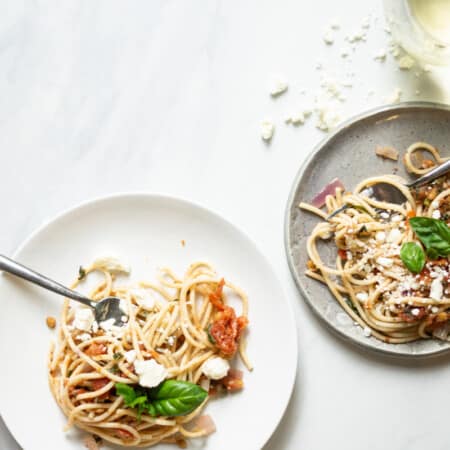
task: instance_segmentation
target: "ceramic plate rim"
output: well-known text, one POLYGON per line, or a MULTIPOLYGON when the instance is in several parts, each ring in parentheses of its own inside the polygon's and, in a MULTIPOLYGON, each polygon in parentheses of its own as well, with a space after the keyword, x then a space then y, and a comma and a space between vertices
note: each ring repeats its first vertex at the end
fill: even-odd
POLYGON ((358 341, 349 336, 339 329, 333 326, 321 313, 311 300, 311 296, 307 293, 300 277, 295 268, 295 265, 291 251, 292 245, 290 234, 290 215, 297 190, 307 168, 319 151, 337 136, 358 123, 364 120, 381 113, 400 111, 410 109, 432 109, 442 111, 450 112, 450 106, 442 103, 421 101, 412 101, 410 102, 403 102, 393 105, 385 105, 372 108, 353 116, 346 120, 317 144, 313 148, 305 160, 300 166, 294 178, 286 203, 284 221, 284 242, 285 252, 290 272, 297 288, 300 292, 303 300, 314 314, 333 334, 359 348, 368 351, 395 359, 414 360, 436 358, 450 352, 450 345, 445 348, 418 354, 414 354, 409 352, 396 352, 383 348, 378 348, 363 342, 358 341))
MULTIPOLYGON (((290 299, 287 295, 278 275, 270 261, 248 233, 230 221, 221 214, 212 209, 194 201, 179 196, 157 192, 138 191, 121 191, 97 196, 83 200, 63 209, 46 219, 26 236, 12 253, 12 258, 16 258, 27 246, 31 242, 43 231, 48 227, 62 220, 67 216, 74 213, 78 210, 106 201, 110 201, 115 199, 132 198, 149 198, 162 201, 167 200, 173 202, 180 203, 187 207, 196 209, 221 221, 230 227, 251 245, 255 252, 268 268, 272 274, 274 280, 278 286, 280 286, 283 299, 288 311, 290 327, 294 337, 294 342, 292 343, 291 367, 289 375, 286 380, 289 384, 289 388, 287 394, 281 403, 280 413, 272 425, 262 436, 261 441, 262 447, 266 445, 279 426, 286 412, 296 384, 298 368, 298 331, 294 313, 294 309, 290 299)), ((8 431, 14 439, 16 443, 20 446, 19 436, 14 433, 16 427, 10 427, 9 419, 3 415, 0 409, 0 414, 8 431)))

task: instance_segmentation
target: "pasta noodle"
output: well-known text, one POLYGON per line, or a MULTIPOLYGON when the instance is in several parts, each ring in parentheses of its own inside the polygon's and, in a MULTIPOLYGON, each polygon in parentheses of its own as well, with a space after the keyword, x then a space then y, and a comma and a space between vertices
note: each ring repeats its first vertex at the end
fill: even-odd
MULTIPOLYGON (((433 337, 449 341, 450 295, 449 261, 446 256, 436 259, 428 258, 420 273, 412 273, 405 265, 400 255, 403 244, 413 242, 423 249, 424 245, 417 237, 409 223, 413 216, 438 219, 443 222, 450 222, 450 177, 444 176, 423 187, 412 189, 407 188, 405 180, 395 175, 385 175, 368 178, 360 182, 352 192, 344 192, 342 188, 337 188, 334 195, 327 195, 325 203, 326 211, 306 203, 300 203, 300 208, 313 213, 325 220, 317 224, 307 240, 308 266, 305 275, 326 284, 340 305, 355 322, 362 327, 366 336, 372 335, 378 339, 390 343, 402 343, 433 337), (370 196, 371 187, 380 183, 387 183, 398 189, 406 199, 402 205, 378 201, 370 196), (326 264, 318 252, 318 241, 332 239, 337 249, 335 266, 326 264), (326 222, 327 216, 344 205, 349 206, 326 222)), ((434 147, 424 142, 416 142, 408 148, 404 160, 407 171, 417 175, 424 174, 437 164, 445 161, 434 147), (434 160, 424 158, 424 151, 431 154, 434 160)))
MULTIPOLYGON (((137 410, 126 406, 123 398, 113 389, 118 382, 133 386, 140 384, 140 378, 136 369, 137 363, 151 360, 167 373, 166 377, 216 389, 223 385, 231 391, 243 387, 238 371, 231 369, 222 380, 208 379, 203 372, 205 362, 220 357, 228 361, 235 355, 211 336, 220 338, 220 333, 214 333, 225 311, 232 316, 226 324, 237 332, 231 337, 246 368, 252 369, 245 351, 245 341, 241 335, 248 321, 248 302, 246 294, 239 288, 220 279, 208 263, 198 262, 191 265, 183 278, 178 278, 171 269, 163 269, 158 283, 141 282, 136 286, 116 286, 115 273, 120 267, 108 267, 104 263, 83 269, 80 278, 96 270, 103 274, 104 280, 91 292, 91 298, 97 301, 111 295, 119 297, 127 319, 124 327, 107 326, 91 321, 83 330, 84 322, 79 322, 80 310, 91 311, 85 307, 75 308, 67 299, 63 307, 57 345, 52 346, 49 358, 49 381, 51 390, 58 404, 68 419, 68 427, 74 425, 94 435, 113 443, 127 446, 146 447, 162 442, 180 443, 184 439, 203 436, 212 432, 208 427, 192 425, 194 419, 198 418, 209 398, 188 414, 175 417, 154 417, 147 413, 139 414, 137 410), (229 294, 236 296, 241 303, 242 315, 236 318, 229 302, 229 294), (221 290, 227 287, 227 294, 221 290)), ((227 333, 231 328, 225 328, 219 331, 227 333)), ((78 279, 72 287, 79 284, 78 279)))

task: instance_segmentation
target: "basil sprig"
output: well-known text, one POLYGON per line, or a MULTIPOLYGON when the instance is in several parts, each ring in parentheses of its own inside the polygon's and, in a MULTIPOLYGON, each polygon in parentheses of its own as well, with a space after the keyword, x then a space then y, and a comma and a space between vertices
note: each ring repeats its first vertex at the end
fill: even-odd
POLYGON ((126 406, 137 409, 139 419, 144 411, 154 417, 163 416, 180 416, 188 414, 200 405, 206 398, 209 393, 196 384, 185 381, 173 380, 165 380, 155 388, 145 389, 139 386, 134 387, 130 385, 122 383, 116 383, 115 387, 117 394, 123 397, 126 406))
POLYGON ((416 273, 420 273, 425 265, 426 258, 424 253, 421 247, 417 244, 413 242, 407 242, 402 245, 400 252, 400 256, 402 260, 405 265, 411 272, 416 273))
POLYGON ((428 255, 431 259, 435 259, 440 256, 444 257, 450 255, 450 229, 445 222, 440 220, 426 217, 414 217, 409 220, 411 227, 425 247, 428 255))

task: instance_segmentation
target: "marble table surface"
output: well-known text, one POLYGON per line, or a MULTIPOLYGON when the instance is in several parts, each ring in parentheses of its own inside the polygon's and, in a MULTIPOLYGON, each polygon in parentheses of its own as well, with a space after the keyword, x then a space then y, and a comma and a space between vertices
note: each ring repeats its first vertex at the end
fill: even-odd
MULTIPOLYGON (((450 440, 446 425, 450 372, 448 359, 404 364, 363 353, 337 339, 319 323, 297 293, 288 270, 283 247, 283 214, 290 186, 300 164, 325 134, 316 128, 314 117, 298 128, 284 124, 284 116, 311 106, 324 73, 352 80, 352 86, 343 87, 342 118, 382 103, 399 87, 404 100, 427 100, 448 102, 449 91, 445 69, 401 71, 389 51, 385 62, 375 61, 372 56, 389 46, 390 35, 383 29, 382 2, 340 1, 209 0, 93 1, 8 0, 0 5, 0 172, 3 212, 0 227, 0 251, 9 255, 30 232, 63 209, 89 198, 121 191, 160 192, 191 199, 222 214, 250 235, 271 261, 295 310, 299 334, 299 361, 297 381, 286 415, 265 449, 319 449, 448 449, 450 440), (275 100, 269 96, 270 78, 283 76, 290 84, 287 92, 275 100), (260 121, 271 117, 277 128, 269 146, 260 138, 260 121), (369 23, 366 41, 349 44, 343 37, 369 23), (326 46, 322 37, 333 18, 340 18, 341 29, 333 31, 334 44, 326 46)), ((12 450, 19 448, 4 426, 0 425, 0 449, 12 450)))

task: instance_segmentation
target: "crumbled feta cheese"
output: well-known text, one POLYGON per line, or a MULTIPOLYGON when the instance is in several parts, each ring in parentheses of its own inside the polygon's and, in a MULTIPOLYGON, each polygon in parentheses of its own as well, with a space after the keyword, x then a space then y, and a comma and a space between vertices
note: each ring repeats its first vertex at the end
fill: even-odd
POLYGON ((346 40, 350 43, 354 43, 367 40, 366 39, 366 33, 362 30, 356 30, 356 31, 346 37, 346 40))
POLYGON ((399 229, 395 228, 390 230, 387 240, 389 242, 394 242, 398 240, 402 235, 401 231, 399 229))
POLYGON ((434 209, 438 208, 439 206, 439 201, 438 203, 435 199, 431 204, 430 206, 434 209))
POLYGON ((377 61, 383 62, 386 60, 387 54, 385 49, 380 49, 375 54, 373 58, 375 60, 379 60, 377 61))
POLYGON ((392 217, 391 220, 393 222, 401 222, 403 219, 404 218, 400 215, 396 215, 392 217))
POLYGON ((92 338, 92 336, 88 333, 83 333, 79 335, 78 334, 77 339, 80 341, 84 342, 92 338))
POLYGON ((372 333, 371 329, 367 326, 365 328, 364 326, 363 333, 365 337, 370 337, 372 333))
POLYGON ((158 363, 153 359, 148 360, 143 360, 145 361, 137 360, 134 362, 134 366, 136 374, 139 375, 139 383, 141 386, 150 388, 159 385, 168 375, 166 368, 162 365, 158 363))
POLYGON ((396 103, 400 102, 402 93, 401 89, 397 87, 397 88, 394 89, 393 93, 385 98, 384 101, 387 103, 396 103))
POLYGON ((205 361, 202 366, 202 372, 210 379, 216 380, 224 378, 227 374, 230 368, 228 361, 220 357, 214 357, 205 361))
POLYGON ((75 316, 73 322, 73 326, 77 329, 83 331, 89 331, 95 319, 93 311, 91 308, 77 308, 75 311, 75 316))
POLYGON ((388 213, 384 211, 380 213, 380 217, 384 219, 389 219, 390 216, 389 213, 388 213))
POLYGON ((419 315, 420 311, 418 308, 413 308, 411 311, 412 315, 417 316, 419 315))
POLYGON ((335 30, 341 29, 340 28, 340 20, 337 18, 332 18, 330 22, 330 27, 335 30))
POLYGON ((122 263, 117 257, 111 256, 103 256, 95 259, 92 265, 92 269, 104 270, 112 272, 122 272, 127 274, 130 273, 130 267, 122 263))
POLYGON ((331 110, 327 107, 320 106, 317 110, 317 120, 316 127, 323 131, 328 131, 335 127, 340 120, 339 114, 335 111, 331 110))
POLYGON ((133 364, 136 359, 137 355, 136 350, 132 349, 124 353, 124 357, 128 363, 133 364))
POLYGON ((153 310, 153 309, 155 305, 155 301, 153 297, 151 297, 145 289, 138 289, 136 288, 132 290, 132 294, 135 298, 137 303, 143 308, 150 311, 153 310))
POLYGON ((270 94, 273 98, 274 97, 278 96, 287 91, 288 87, 288 85, 286 81, 280 79, 276 79, 273 83, 270 89, 270 94))
POLYGON ((114 318, 110 318, 110 319, 103 321, 100 322, 99 326, 105 331, 110 331, 114 325, 115 324, 115 320, 114 318))
POLYGON ((362 303, 363 303, 367 301, 369 297, 367 293, 365 292, 360 292, 356 294, 356 299, 362 303))
POLYGON ((435 314, 439 312, 439 308, 437 306, 433 306, 431 307, 431 311, 434 315, 435 314))
POLYGON ((324 35, 323 37, 323 41, 328 45, 332 45, 334 42, 334 37, 331 31, 327 31, 324 35))
POLYGON ((437 209, 432 212, 432 218, 436 219, 440 219, 441 217, 441 215, 440 210, 437 209))
POLYGON ((384 267, 388 268, 392 266, 393 264, 393 260, 389 258, 383 257, 378 257, 376 260, 377 264, 378 264, 384 267))
POLYGON ((411 56, 407 55, 403 55, 398 61, 398 65, 401 70, 407 70, 411 69, 414 65, 415 63, 415 61, 411 56))
POLYGON ((167 342, 169 346, 172 346, 175 342, 175 338, 174 336, 170 336, 167 338, 167 342))
POLYGON ((370 18, 368 17, 364 17, 361 22, 361 27, 367 29, 370 27, 370 18))
POLYGON ((378 231, 375 235, 375 239, 379 242, 384 242, 386 238, 386 233, 382 231, 378 231))
POLYGON ((441 280, 437 278, 434 278, 431 284, 430 291, 430 297, 433 299, 437 300, 441 300, 443 293, 443 288, 441 280))
POLYGON ((261 135, 262 139, 266 141, 270 141, 272 138, 274 133, 275 127, 273 123, 269 120, 263 120, 261 123, 261 135))

